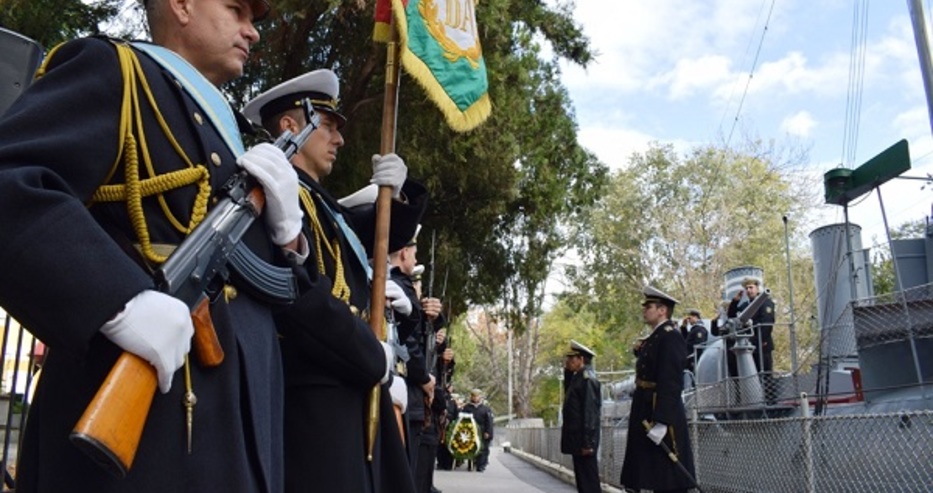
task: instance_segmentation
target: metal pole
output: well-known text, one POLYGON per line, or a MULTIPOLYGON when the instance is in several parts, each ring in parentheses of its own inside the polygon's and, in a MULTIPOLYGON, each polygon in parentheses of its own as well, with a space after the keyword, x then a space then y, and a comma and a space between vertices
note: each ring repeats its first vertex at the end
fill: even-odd
POLYGON ((933 130, 933 62, 931 62, 931 57, 925 21, 925 16, 921 0, 908 0, 908 4, 921 70, 927 102, 928 114, 930 118, 931 130, 933 130))
POLYGON ((813 442, 812 429, 813 419, 811 415, 808 398, 806 393, 801 393, 799 397, 800 401, 802 432, 802 451, 803 459, 805 488, 803 489, 808 493, 815 493, 816 489, 815 480, 815 473, 813 451, 813 442))
MULTIPOLYGON (((798 367, 797 342, 796 335, 796 323, 792 269, 792 265, 789 247, 788 219, 785 214, 782 218, 784 223, 785 245, 785 249, 787 264, 790 317, 789 330, 789 340, 791 348, 792 372, 794 376, 795 387, 797 384, 796 374, 798 367)), ((795 388, 795 396, 799 390, 795 388)))
POLYGON ((510 324, 507 328, 508 372, 508 421, 511 422, 513 411, 513 398, 512 400, 513 392, 513 336, 510 324))

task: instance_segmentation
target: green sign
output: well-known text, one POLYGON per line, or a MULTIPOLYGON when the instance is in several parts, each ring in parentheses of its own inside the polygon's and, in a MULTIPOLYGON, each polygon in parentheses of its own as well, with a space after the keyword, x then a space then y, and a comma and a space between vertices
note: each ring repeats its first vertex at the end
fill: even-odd
POLYGON ((854 170, 842 167, 833 169, 824 174, 825 203, 829 204, 844 205, 877 187, 889 180, 898 176, 910 169, 910 159, 908 142, 904 138, 854 170))

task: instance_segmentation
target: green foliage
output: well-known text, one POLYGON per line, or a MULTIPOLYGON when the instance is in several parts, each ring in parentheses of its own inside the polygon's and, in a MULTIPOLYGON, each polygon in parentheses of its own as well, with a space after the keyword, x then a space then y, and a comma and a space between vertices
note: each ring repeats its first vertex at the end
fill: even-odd
POLYGON ((67 40, 100 32, 99 25, 113 19, 118 13, 124 1, 118 0, 76 1, 72 0, 0 0, 0 25, 37 41, 47 49, 67 40))
MULTIPOLYGON (((731 268, 749 264, 762 267, 779 309, 779 325, 789 319, 784 217, 799 218, 819 199, 808 188, 795 184, 794 168, 805 161, 799 156, 780 152, 755 141, 744 151, 724 150, 710 146, 698 147, 684 157, 676 155, 671 145, 655 144, 643 154, 634 154, 627 168, 617 171, 611 178, 609 190, 573 230, 582 264, 566 273, 576 289, 562 297, 573 310, 587 310, 595 315, 595 324, 613 335, 624 349, 616 362, 623 364, 628 361, 627 349, 643 330, 640 302, 642 286, 651 283, 681 300, 680 311, 695 306, 711 317, 725 293, 721 293, 723 274, 731 268)), ((796 286, 811 285, 810 264, 806 252, 795 246, 791 258, 796 286)), ((793 220, 787 222, 789 238, 800 238, 807 224, 793 220)), ((811 296, 794 296, 798 307, 811 307, 815 300, 811 296)), ((778 338, 786 338, 786 331, 778 330, 778 338)), ((790 244, 803 245, 797 239, 790 244)))
MULTIPOLYGON (((548 275, 550 264, 565 242, 557 228, 572 213, 593 202, 606 173, 604 167, 576 143, 577 127, 568 97, 560 82, 557 60, 541 60, 539 42, 549 42, 558 56, 583 66, 593 59, 587 42, 566 5, 552 8, 534 0, 492 0, 482 2, 477 9, 480 38, 489 77, 489 91, 494 110, 488 122, 466 134, 450 131, 439 112, 413 80, 403 73, 398 96, 396 151, 407 160, 410 176, 426 184, 432 195, 423 224, 425 232, 437 231, 436 266, 450 274, 447 300, 459 314, 468 303, 487 303, 502 299, 507 289, 523 297, 521 313, 532 314, 540 309, 533 294, 548 275)), ((325 0, 297 1, 283 0, 274 3, 278 15, 262 27, 262 39, 248 68, 248 76, 227 88, 240 101, 275 83, 315 68, 332 67, 341 78, 342 106, 350 121, 343 129, 347 144, 342 150, 334 172, 324 184, 337 195, 347 194, 369 180, 371 155, 380 149, 385 47, 371 44, 373 2, 325 0)))

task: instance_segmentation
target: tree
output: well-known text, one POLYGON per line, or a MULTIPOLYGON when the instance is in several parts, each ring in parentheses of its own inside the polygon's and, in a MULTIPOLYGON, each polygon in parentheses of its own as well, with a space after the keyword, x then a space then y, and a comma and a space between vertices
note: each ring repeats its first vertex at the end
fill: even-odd
MULTIPOLYGON (((0 0, 0 26, 12 30, 37 41, 47 49, 51 48, 66 40, 101 32, 99 25, 112 19, 120 12, 121 7, 134 8, 121 0, 76 1, 72 0, 0 0)), ((130 32, 118 27, 119 33, 114 34, 123 34, 130 32)))
MULTIPOLYGON (((423 223, 425 231, 437 230, 437 266, 450 267, 450 292, 446 301, 453 304, 454 313, 462 313, 467 302, 484 304, 504 299, 506 280, 521 270, 520 277, 533 268, 543 280, 549 254, 560 242, 560 236, 538 227, 559 224, 561 212, 590 200, 584 192, 595 189, 604 174, 600 164, 576 143, 576 125, 568 96, 559 81, 558 58, 585 65, 593 59, 586 39, 572 19, 570 5, 551 7, 535 0, 492 0, 482 2, 477 10, 481 42, 489 76, 489 92, 495 108, 488 122, 463 135, 448 129, 439 111, 425 98, 420 87, 403 74, 399 97, 397 152, 407 159, 409 175, 426 184, 432 196, 423 223), (552 60, 541 59, 539 43, 550 43, 555 54, 552 60), (523 241, 507 237, 521 229, 523 241), (524 245, 518 258, 516 244, 524 245)), ((283 0, 274 3, 278 14, 263 29, 263 39, 248 69, 250 76, 229 88, 240 100, 273 83, 314 68, 331 67, 341 76, 342 106, 350 119, 344 131, 348 143, 326 185, 338 195, 352 191, 369 178, 369 165, 370 157, 379 147, 384 47, 371 44, 373 2, 320 0, 298 2, 283 0)))
MULTIPOLYGON (((712 315, 720 300, 733 294, 722 292, 722 275, 731 268, 744 265, 762 266, 779 310, 779 323, 785 327, 788 320, 784 217, 805 218, 788 223, 789 238, 793 238, 792 272, 799 287, 808 272, 809 261, 800 253, 807 209, 817 202, 810 187, 796 185, 794 171, 802 164, 804 155, 776 150, 775 145, 752 141, 743 152, 703 145, 681 158, 670 145, 653 144, 644 154, 633 154, 628 167, 613 174, 608 190, 574 230, 581 265, 569 270, 568 277, 575 288, 563 297, 575 309, 586 309, 595 314, 597 323, 627 345, 642 331, 640 304, 642 286, 652 284, 681 300, 680 308, 696 307, 712 315)), ((794 296, 799 307, 813 306, 813 297, 794 296)), ((787 330, 776 330, 777 337, 786 346, 787 330)), ((630 352, 619 353, 623 363, 631 360, 630 352)))

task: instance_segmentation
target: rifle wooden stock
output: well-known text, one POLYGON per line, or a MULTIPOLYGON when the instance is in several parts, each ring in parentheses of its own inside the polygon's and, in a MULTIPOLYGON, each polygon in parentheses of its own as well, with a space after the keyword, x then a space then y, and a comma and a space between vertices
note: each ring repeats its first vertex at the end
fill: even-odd
MULTIPOLYGON (((153 398, 158 387, 158 376, 155 368, 148 362, 132 353, 124 352, 118 359, 91 402, 69 436, 70 441, 106 470, 119 478, 125 477, 132 465, 153 398)), ((201 364, 207 367, 217 366, 223 361, 224 355, 210 317, 208 300, 205 296, 191 313, 195 330, 193 340, 194 348, 201 364)))
POLYGON ((194 332, 193 345, 200 364, 205 367, 212 368, 220 365, 224 358, 224 352, 217 336, 216 331, 210 316, 209 303, 209 299, 205 296, 202 300, 191 313, 194 327, 194 332))
POLYGON ((157 373, 154 367, 140 357, 125 351, 119 358, 70 435, 70 441, 109 472, 120 478, 125 477, 134 459, 142 432, 158 383, 157 373))

